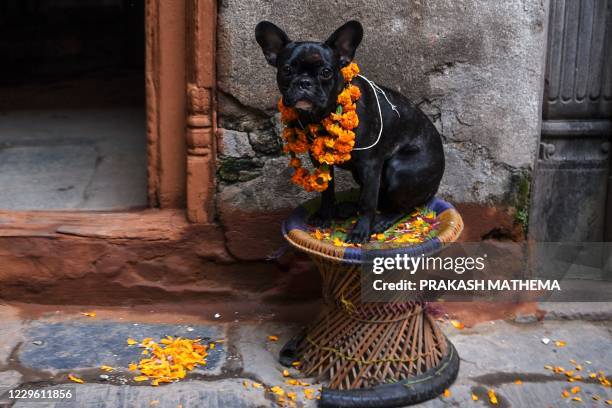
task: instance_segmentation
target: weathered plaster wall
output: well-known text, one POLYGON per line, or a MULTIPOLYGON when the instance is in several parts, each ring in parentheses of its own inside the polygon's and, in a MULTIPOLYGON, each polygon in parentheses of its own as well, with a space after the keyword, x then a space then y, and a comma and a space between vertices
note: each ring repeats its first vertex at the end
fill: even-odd
POLYGON ((444 136, 447 168, 440 194, 454 202, 490 204, 513 204, 519 180, 531 171, 538 141, 541 91, 545 44, 546 0, 499 1, 495 0, 437 0, 419 1, 361 0, 326 2, 318 0, 295 2, 272 0, 222 0, 219 5, 218 26, 218 75, 220 127, 222 131, 219 161, 219 207, 254 211, 289 208, 309 196, 288 182, 290 171, 285 167, 286 159, 280 156, 280 143, 273 115, 277 93, 273 68, 267 65, 252 33, 258 21, 267 19, 282 27, 292 39, 324 40, 334 29, 349 19, 359 19, 365 27, 364 40, 356 56, 365 76, 401 91, 427 112, 444 136))

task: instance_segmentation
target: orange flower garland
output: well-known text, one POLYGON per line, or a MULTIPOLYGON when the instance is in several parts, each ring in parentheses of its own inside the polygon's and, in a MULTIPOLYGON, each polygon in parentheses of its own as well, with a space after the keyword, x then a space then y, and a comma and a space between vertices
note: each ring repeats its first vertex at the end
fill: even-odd
POLYGON ((318 124, 308 124, 305 129, 297 126, 298 115, 295 109, 284 106, 280 98, 278 105, 282 121, 285 126, 282 136, 285 142, 284 152, 289 154, 291 158, 289 165, 294 171, 292 182, 303 187, 307 191, 322 191, 326 190, 331 179, 330 166, 350 160, 355 141, 355 134, 354 130, 359 124, 355 103, 361 96, 360 88, 351 84, 352 79, 359 74, 359 69, 356 63, 352 63, 341 69, 346 85, 337 98, 337 109, 318 124), (297 155, 310 152, 319 165, 312 173, 305 169, 297 155))

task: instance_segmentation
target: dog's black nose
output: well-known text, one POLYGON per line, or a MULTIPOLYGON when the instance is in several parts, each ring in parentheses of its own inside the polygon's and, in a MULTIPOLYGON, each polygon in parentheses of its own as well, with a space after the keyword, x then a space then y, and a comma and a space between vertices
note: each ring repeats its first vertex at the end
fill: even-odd
POLYGON ((298 84, 301 89, 306 89, 304 90, 311 88, 312 84, 312 82, 310 79, 306 78, 302 79, 300 79, 298 84))

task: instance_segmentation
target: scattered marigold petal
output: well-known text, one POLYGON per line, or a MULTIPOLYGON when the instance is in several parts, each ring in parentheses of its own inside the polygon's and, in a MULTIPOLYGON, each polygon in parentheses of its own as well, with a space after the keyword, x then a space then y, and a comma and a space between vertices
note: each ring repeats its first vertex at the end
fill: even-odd
POLYGON ((290 375, 288 370, 284 369, 282 373, 283 377, 289 377, 289 375, 290 375))
POLYGON ((563 341, 557 340, 559 341, 555 341, 555 345, 558 347, 564 347, 568 344, 564 341, 563 341))
POLYGON ((69 374, 68 377, 68 379, 76 383, 84 384, 82 383, 86 382, 82 379, 72 374, 69 374))
POLYGON ((315 238, 319 240, 322 240, 324 237, 323 233, 317 228, 314 233, 315 238))
POLYGON ((596 373, 590 373, 589 376, 589 378, 594 379, 597 377, 596 373))
POLYGON ((471 395, 471 399, 474 401, 478 401, 479 399, 479 398, 476 394, 472 393, 471 395))
POLYGON ((142 375, 140 376, 138 376, 134 377, 134 381, 139 382, 146 381, 150 378, 148 376, 142 375))
POLYGON ((275 335, 270 335, 267 337, 268 341, 275 342, 279 340, 279 337, 275 335))
POLYGON ((299 361, 294 361, 296 362, 292 362, 291 364, 293 367, 297 367, 301 366, 301 362, 299 361))
POLYGON ((608 405, 612 405, 612 400, 607 400, 604 402, 608 405))
POLYGON ((518 379, 517 379, 513 382, 517 385, 521 385, 522 384, 522 380, 518 379))
POLYGON ((128 338, 127 340, 127 344, 131 346, 132 345, 138 344, 138 342, 132 338, 128 338))
POLYGON ((581 402, 582 400, 582 398, 578 396, 574 397, 573 396, 572 400, 577 402, 581 402))
POLYGON ((310 400, 314 399, 315 395, 315 390, 309 388, 305 388, 303 391, 304 395, 306 399, 310 400))
POLYGON ((496 405, 498 404, 498 400, 495 391, 492 389, 491 388, 488 392, 488 394, 489 400, 491 404, 496 405))
POLYGON ((465 328, 465 325, 461 322, 457 320, 451 320, 450 322, 456 329, 461 330, 465 328))
POLYGON ((279 396, 284 396, 285 394, 285 390, 278 386, 274 386, 272 387, 271 387, 270 391, 275 394, 279 396))
POLYGON ((253 382, 252 385, 253 389, 254 388, 260 389, 264 387, 263 386, 261 383, 253 382))
POLYGON ((99 368, 102 370, 108 372, 112 371, 115 369, 112 367, 107 365, 103 365, 99 368))
POLYGON ((572 388, 571 387, 570 392, 573 394, 578 394, 576 393, 580 392, 581 388, 578 386, 576 386, 572 388))
POLYGON ((81 314, 84 316, 94 318, 96 317, 96 313, 94 312, 82 312, 81 314))
POLYGON ((136 371, 138 367, 137 364, 133 363, 130 363, 128 367, 129 370, 132 371, 136 371))
POLYGON ((295 392, 287 392, 287 396, 290 400, 295 401, 297 398, 297 396, 295 392))
POLYGON ((150 343, 154 343, 152 338, 148 337, 146 338, 145 338, 140 342, 139 346, 144 347, 148 347, 152 344, 150 343))
POLYGON ((243 382, 243 386, 244 388, 248 388, 249 386, 249 385, 248 381, 244 380, 243 382))
POLYGON ((444 397, 449 398, 451 395, 451 391, 449 389, 445 389, 443 393, 444 397))
POLYGON ((562 395, 563 398, 568 398, 570 395, 569 391, 565 390, 563 390, 562 395))

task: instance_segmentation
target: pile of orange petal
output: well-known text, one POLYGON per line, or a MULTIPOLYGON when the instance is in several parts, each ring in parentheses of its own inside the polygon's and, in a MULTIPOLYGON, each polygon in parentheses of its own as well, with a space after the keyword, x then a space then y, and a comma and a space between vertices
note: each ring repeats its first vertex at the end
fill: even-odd
POLYGON ((132 339, 127 340, 128 345, 137 345, 143 349, 142 354, 148 357, 142 359, 138 364, 134 363, 130 363, 129 370, 134 371, 139 370, 141 375, 136 376, 134 380, 138 382, 150 380, 151 385, 156 386, 162 383, 169 383, 178 381, 182 379, 186 376, 187 372, 192 370, 197 366, 202 366, 206 364, 207 350, 212 347, 200 344, 201 339, 183 339, 185 338, 167 336, 158 343, 151 338, 145 338, 139 343, 132 339))

